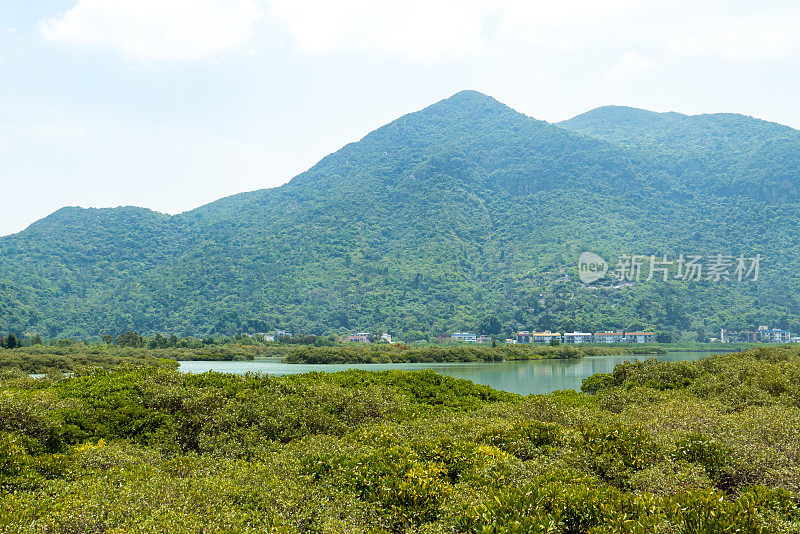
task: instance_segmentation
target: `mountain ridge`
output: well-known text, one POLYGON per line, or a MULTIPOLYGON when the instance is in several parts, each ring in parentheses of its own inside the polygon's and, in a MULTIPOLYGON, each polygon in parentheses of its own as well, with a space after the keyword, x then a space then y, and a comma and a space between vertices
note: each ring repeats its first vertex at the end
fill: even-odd
POLYGON ((462 90, 419 111, 403 116, 366 134, 359 140, 346 144, 340 149, 324 157, 309 169, 295 176, 285 183, 271 188, 264 188, 232 194, 180 213, 172 214, 163 213, 144 207, 132 205, 123 205, 114 207, 86 208, 79 206, 65 206, 38 220, 19 232, 0 237, 0 239, 21 233, 31 227, 58 215, 65 210, 97 210, 101 212, 115 210, 140 209, 171 218, 179 218, 222 202, 239 200, 249 196, 264 195, 289 185, 296 179, 303 177, 332 157, 349 148, 356 145, 407 117, 443 107, 448 104, 460 104, 467 100, 473 100, 492 104, 498 109, 511 112, 541 124, 567 129, 591 138, 597 138, 598 133, 585 133, 590 128, 586 125, 577 126, 586 118, 594 118, 597 114, 604 115, 610 111, 622 111, 628 114, 634 114, 651 117, 677 117, 681 119, 691 119, 725 117, 750 120, 800 136, 800 131, 789 126, 747 115, 727 112, 691 115, 673 111, 659 112, 623 105, 605 105, 579 114, 567 120, 551 123, 539 120, 516 111, 490 96, 475 90, 462 90))
MULTIPOLYGON (((485 319, 496 316, 507 334, 515 328, 579 329, 649 327, 676 336, 705 336, 713 329, 763 323, 793 325, 800 306, 793 294, 778 288, 794 285, 800 209, 790 191, 798 185, 793 139, 771 138, 748 151, 720 135, 718 126, 700 121, 684 134, 690 139, 710 139, 727 150, 717 154, 704 145, 676 146, 670 129, 648 130, 619 118, 620 109, 600 108, 610 132, 598 134, 586 117, 565 127, 530 118, 481 93, 466 91, 390 122, 328 156, 284 185, 229 196, 180 214, 168 215, 134 207, 99 209, 65 208, 0 242, 0 329, 53 337, 84 337, 132 330, 190 335, 231 334, 280 328, 315 333, 374 328, 419 338, 454 329, 478 329, 485 319), (619 290, 607 285, 584 288, 575 276, 575 263, 582 250, 593 250, 611 258, 624 254, 679 253, 701 248, 710 252, 762 252, 774 262, 764 267, 769 284, 644 284, 619 290), (747 170, 766 161, 768 171, 783 169, 785 176, 758 174, 747 170), (768 232, 775 232, 774 244, 762 242, 768 232), (638 146, 625 146, 624 135, 636 141, 638 146)), ((677 113, 664 118, 672 128, 677 113)), ((741 127, 744 139, 753 128, 741 127)))

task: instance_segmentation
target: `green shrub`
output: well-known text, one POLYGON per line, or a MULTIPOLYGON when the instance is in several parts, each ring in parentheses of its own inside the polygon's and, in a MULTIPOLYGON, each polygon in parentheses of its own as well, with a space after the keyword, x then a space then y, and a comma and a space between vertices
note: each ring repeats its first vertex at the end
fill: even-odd
POLYGON ((533 421, 516 425, 509 429, 501 429, 483 432, 478 438, 479 442, 490 444, 522 460, 528 460, 548 452, 559 443, 562 437, 562 430, 558 425, 545 423, 537 421, 533 421))
POLYGON ((635 428, 628 428, 619 424, 601 424, 596 426, 584 427, 580 429, 582 440, 581 445, 588 467, 602 479, 618 487, 622 487, 633 472, 641 470, 651 466, 658 459, 659 451, 656 445, 650 436, 635 428))
POLYGON ((729 489, 730 463, 728 450, 710 438, 699 434, 690 434, 684 439, 677 442, 672 456, 674 460, 682 460, 701 465, 706 471, 711 479, 722 489, 729 489))

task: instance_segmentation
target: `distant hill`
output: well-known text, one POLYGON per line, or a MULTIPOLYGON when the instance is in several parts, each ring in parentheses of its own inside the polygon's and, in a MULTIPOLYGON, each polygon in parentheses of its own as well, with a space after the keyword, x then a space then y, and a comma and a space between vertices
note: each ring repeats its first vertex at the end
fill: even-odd
POLYGON ((137 208, 94 210, 64 208, 18 234, 0 238, 0 329, 53 337, 85 337, 129 330, 197 335, 266 331, 275 328, 311 333, 383 329, 410 339, 461 329, 489 331, 499 321, 498 335, 520 327, 578 330, 653 328, 675 339, 712 336, 719 327, 744 328, 761 323, 800 329, 798 291, 800 207, 795 191, 800 183, 799 131, 739 115, 684 116, 623 108, 601 108, 555 126, 527 117, 485 95, 466 91, 388 124, 327 157, 282 187, 232 196, 180 215, 168 216, 137 208), (762 278, 757 282, 650 282, 621 287, 608 279, 586 288, 577 278, 577 257, 588 249, 612 260, 623 254, 763 254, 762 278))
POLYGON ((591 111, 559 124, 561 127, 613 142, 629 149, 650 175, 661 177, 677 190, 709 191, 722 195, 744 196, 772 202, 797 202, 800 194, 800 132, 786 126, 735 114, 716 114, 689 116, 677 113, 657 113, 628 107, 610 106, 591 111))

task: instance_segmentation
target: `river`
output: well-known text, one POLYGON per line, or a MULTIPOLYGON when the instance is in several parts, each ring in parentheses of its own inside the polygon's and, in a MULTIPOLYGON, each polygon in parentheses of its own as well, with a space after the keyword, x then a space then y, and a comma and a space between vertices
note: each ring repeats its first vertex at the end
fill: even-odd
POLYGON ((470 380, 476 383, 488 385, 494 388, 524 395, 549 393, 556 390, 570 389, 579 390, 583 379, 594 374, 611 372, 616 364, 626 361, 643 360, 653 358, 664 361, 694 361, 710 355, 710 352, 676 352, 659 355, 626 355, 589 357, 577 360, 566 360, 554 359, 502 362, 476 363, 409 363, 387 364, 288 364, 274 358, 268 358, 242 362, 214 361, 186 361, 179 364, 182 372, 200 373, 212 370, 221 372, 241 374, 252 371, 276 376, 316 371, 331 372, 353 369, 376 371, 397 369, 406 370, 421 370, 430 369, 442 374, 470 380))

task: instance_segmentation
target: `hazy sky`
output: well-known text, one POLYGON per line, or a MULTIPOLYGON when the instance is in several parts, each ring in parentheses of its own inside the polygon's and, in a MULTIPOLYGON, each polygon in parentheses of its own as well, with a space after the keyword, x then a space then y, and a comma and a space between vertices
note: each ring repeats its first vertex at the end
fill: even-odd
POLYGON ((230 194, 279 185, 333 151, 393 119, 464 89, 478 89, 529 115, 549 121, 562 120, 601 105, 622 104, 655 110, 694 113, 730 111, 800 127, 800 1, 714 0, 156 0, 0 0, 0 235, 15 232, 62 206, 107 207, 133 204, 175 214, 230 194))

